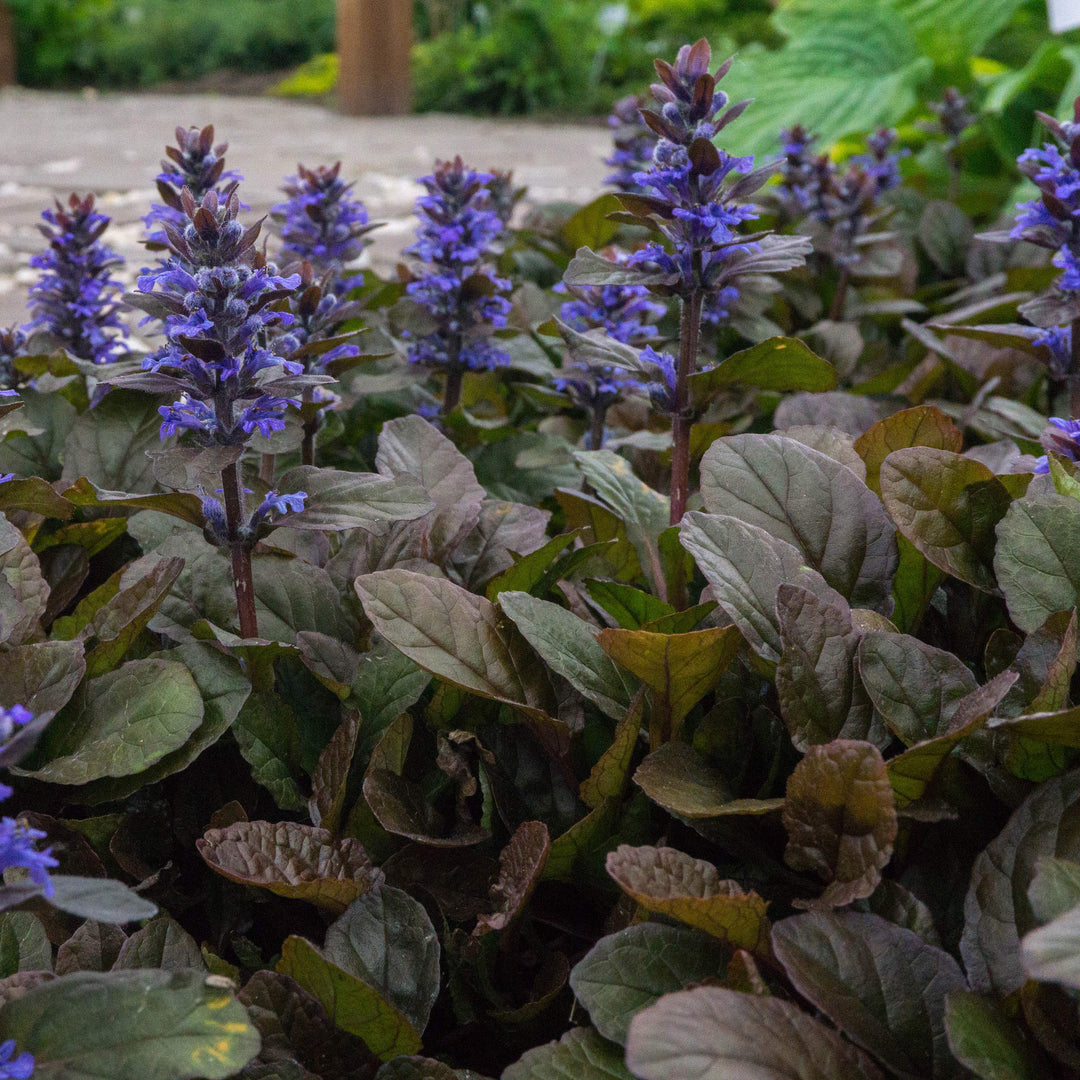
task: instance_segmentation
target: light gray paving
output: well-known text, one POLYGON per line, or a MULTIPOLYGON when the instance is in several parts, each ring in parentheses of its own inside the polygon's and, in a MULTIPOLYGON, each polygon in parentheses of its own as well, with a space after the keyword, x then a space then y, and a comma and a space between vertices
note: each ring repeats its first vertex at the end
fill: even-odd
POLYGON ((26 288, 34 276, 27 263, 43 242, 35 226, 42 208, 73 190, 96 192, 101 209, 114 219, 107 239, 130 263, 127 279, 147 260, 140 244, 141 216, 156 197, 154 178, 165 146, 177 125, 215 125, 217 139, 229 141, 228 165, 245 175, 242 196, 257 217, 279 200, 278 184, 300 161, 309 166, 343 161, 342 174, 356 180, 355 193, 366 202, 372 219, 389 223, 374 233, 370 257, 377 269, 390 269, 413 232, 412 203, 419 190, 414 178, 429 171, 435 159, 460 155, 474 167, 512 168, 534 204, 558 200, 587 201, 601 191, 610 136, 602 125, 552 124, 438 115, 386 118, 349 118, 319 106, 263 98, 199 95, 65 94, 12 89, 0 91, 0 327, 23 319, 26 288))

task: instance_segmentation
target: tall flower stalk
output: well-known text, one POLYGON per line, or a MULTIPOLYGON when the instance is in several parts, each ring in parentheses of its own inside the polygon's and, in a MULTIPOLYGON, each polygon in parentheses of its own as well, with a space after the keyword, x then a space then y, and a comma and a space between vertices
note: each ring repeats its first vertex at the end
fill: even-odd
POLYGON ((31 258, 31 266, 40 271, 41 275, 30 289, 29 306, 33 319, 22 328, 28 333, 43 333, 75 357, 99 364, 111 362, 123 347, 124 325, 119 315, 120 284, 111 271, 124 261, 100 240, 111 219, 95 211, 93 194, 82 197, 72 193, 66 207, 57 200, 55 208, 42 213, 45 224, 38 227, 48 241, 47 250, 31 258))
POLYGON ((250 554, 268 517, 303 508, 304 492, 282 497, 272 490, 250 516, 246 511, 238 461, 255 431, 265 437, 284 427, 287 407, 298 404, 305 389, 327 380, 305 373, 303 365, 275 353, 272 328, 293 323, 291 314, 273 309, 300 286, 300 275, 282 276, 254 250, 261 222, 245 230, 237 219, 240 204, 234 190, 221 202, 213 189, 198 203, 186 189, 180 196, 187 224, 181 233, 167 222, 164 226, 171 256, 163 267, 146 273, 137 282, 147 310, 163 319, 167 344, 143 363, 149 374, 128 381, 148 390, 178 392, 175 403, 160 408, 162 437, 185 432, 202 446, 235 448, 235 458, 221 470, 221 501, 204 492, 205 535, 211 543, 230 549, 241 636, 258 637, 250 554))
POLYGON ((658 368, 670 393, 654 394, 654 402, 662 399, 672 418, 673 454, 670 489, 672 525, 682 520, 689 490, 691 427, 696 417, 689 405, 689 379, 698 364, 703 309, 708 299, 722 293, 742 274, 774 272, 802 264, 810 244, 805 238, 737 233, 739 225, 758 216, 755 207, 741 202, 766 182, 774 166, 753 171, 753 157, 734 157, 714 145, 713 138, 744 111, 749 101, 728 107, 728 96, 716 88, 731 66, 731 59, 710 75, 711 50, 704 39, 680 49, 674 65, 658 59, 654 65, 661 81, 651 87, 658 108, 642 110, 642 118, 658 137, 650 169, 634 176, 644 193, 618 195, 625 208, 662 236, 632 255, 626 267, 603 260, 585 248, 574 258, 564 278, 569 285, 640 284, 661 295, 677 297, 681 305, 678 358, 650 350, 641 357, 646 367, 658 368))
POLYGON ((510 357, 491 340, 492 331, 506 326, 511 305, 504 295, 511 283, 496 276, 486 263, 491 256, 491 246, 505 226, 493 208, 489 187, 494 175, 468 169, 459 157, 452 162, 438 162, 433 174, 420 180, 428 192, 417 200, 416 207, 420 222, 416 243, 405 250, 431 269, 407 283, 407 293, 427 315, 434 329, 420 335, 406 333, 408 361, 445 374, 441 414, 447 415, 459 405, 464 374, 471 370, 487 370, 506 365, 510 357))
POLYGON ((288 178, 282 188, 288 199, 272 208, 271 214, 281 222, 282 249, 285 254, 310 264, 318 278, 330 274, 328 285, 337 294, 344 294, 354 283, 344 275, 345 267, 359 258, 370 242, 366 236, 373 228, 364 204, 351 195, 353 185, 340 178, 341 162, 330 167, 321 166, 311 170, 299 163, 296 175, 288 178))

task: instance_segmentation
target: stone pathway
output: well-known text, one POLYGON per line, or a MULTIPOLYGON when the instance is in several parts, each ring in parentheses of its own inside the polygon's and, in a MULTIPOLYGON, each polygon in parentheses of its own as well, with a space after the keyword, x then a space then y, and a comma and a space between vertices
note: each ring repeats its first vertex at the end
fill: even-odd
POLYGON ((217 139, 228 141, 227 165, 243 174, 242 196, 251 207, 250 217, 263 215, 280 198, 279 183, 300 161, 309 166, 343 161, 342 175, 356 180, 355 192, 366 204, 372 219, 389 223, 375 232, 368 256, 377 269, 390 269, 413 233, 412 203, 419 190, 414 178, 430 171, 435 159, 460 155, 474 167, 514 168, 515 180, 529 188, 529 202, 587 201, 601 191, 610 139, 603 125, 545 124, 434 115, 393 118, 349 118, 317 106, 270 99, 195 95, 63 94, 15 89, 0 91, 0 327, 24 320, 26 289, 34 277, 28 260, 43 244, 35 225, 43 208, 74 190, 96 192, 101 210, 114 218, 106 238, 128 261, 126 281, 145 263, 140 217, 157 198, 153 179, 176 126, 214 124, 217 139))

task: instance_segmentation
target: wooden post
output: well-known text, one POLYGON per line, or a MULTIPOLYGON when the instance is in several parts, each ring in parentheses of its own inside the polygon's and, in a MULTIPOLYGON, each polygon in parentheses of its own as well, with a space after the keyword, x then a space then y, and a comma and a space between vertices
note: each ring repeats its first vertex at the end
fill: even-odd
POLYGON ((8 5, 0 0, 0 87, 15 85, 17 81, 17 59, 14 14, 8 5))
POLYGON ((410 55, 412 39, 412 0, 337 0, 337 46, 339 61, 338 97, 341 111, 350 115, 399 115, 411 111, 410 55))

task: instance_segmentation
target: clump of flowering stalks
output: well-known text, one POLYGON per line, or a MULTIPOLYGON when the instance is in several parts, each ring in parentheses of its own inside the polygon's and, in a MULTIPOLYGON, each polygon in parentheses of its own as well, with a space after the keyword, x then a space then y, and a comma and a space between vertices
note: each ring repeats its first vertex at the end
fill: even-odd
POLYGON ((182 190, 187 189, 198 204, 211 191, 216 191, 220 201, 225 201, 229 193, 243 178, 237 171, 226 170, 224 157, 228 143, 214 144, 214 129, 211 124, 201 128, 175 128, 176 146, 167 146, 165 152, 167 159, 161 162, 162 172, 156 177, 157 189, 163 203, 153 205, 143 220, 148 231, 147 246, 152 249, 168 247, 168 239, 164 230, 165 224, 181 230, 187 225, 181 198, 182 190))
MULTIPOLYGON (((573 295, 560 306, 560 318, 571 328, 580 332, 599 330, 620 344, 639 346, 656 338, 659 332, 654 322, 666 313, 666 306, 651 299, 648 290, 641 286, 609 285, 571 289, 560 283, 555 290, 573 295)), ((568 353, 569 359, 554 382, 555 387, 570 398, 574 405, 585 413, 589 421, 588 448, 595 450, 603 446, 607 412, 625 392, 642 389, 642 383, 631 372, 586 355, 570 342, 568 353)))
POLYGON ((799 125, 780 131, 780 139, 782 156, 779 165, 779 183, 776 189, 776 194, 783 216, 790 220, 798 220, 808 215, 817 207, 820 194, 821 164, 817 155, 811 149, 818 138, 799 125))
POLYGON ((616 102, 608 119, 608 125, 611 130, 614 144, 613 153, 603 162, 614 170, 604 181, 624 192, 632 193, 643 190, 636 179, 637 173, 649 169, 657 139, 656 135, 641 119, 641 109, 648 103, 645 98, 635 95, 630 95, 616 102))
POLYGON ((370 242, 366 236, 373 228, 363 203, 351 195, 353 184, 344 182, 340 176, 341 162, 332 166, 309 169, 299 163, 296 176, 288 177, 282 189, 289 198, 273 208, 271 214, 281 222, 282 248, 287 255, 310 264, 319 277, 330 273, 333 290, 339 293, 347 292, 354 282, 344 276, 345 267, 359 258, 370 242))
POLYGON ((981 234, 979 238, 993 242, 1026 241, 1054 252, 1053 265, 1062 271, 1060 276, 1047 292, 1022 305, 1019 313, 1047 332, 1036 343, 1049 348, 1051 380, 1069 385, 1072 414, 1080 416, 1080 223, 1080 100, 1080 96, 1074 101, 1073 120, 1061 122, 1038 111, 1035 115, 1054 138, 1039 148, 1028 148, 1017 158, 1019 169, 1039 188, 1039 198, 1017 204, 1018 215, 1011 229, 981 234))
POLYGON ((445 375, 442 406, 443 416, 454 410, 460 399, 463 377, 466 371, 488 370, 508 364, 509 356, 492 341, 492 331, 506 326, 511 304, 504 295, 511 283, 499 277, 486 265, 492 255, 492 246, 505 227, 492 205, 489 186, 494 175, 466 168, 459 156, 452 161, 437 163, 434 173, 420 180, 428 192, 417 200, 416 208, 420 221, 416 242, 406 250, 431 269, 408 282, 406 292, 426 314, 434 329, 420 335, 408 334, 407 360, 445 375))
POLYGON ((161 268, 144 273, 137 282, 146 310, 163 320, 166 345, 143 363, 148 372, 127 382, 155 392, 172 391, 178 395, 173 404, 161 407, 162 437, 185 432, 202 446, 235 448, 235 458, 222 469, 221 502, 210 493, 203 500, 207 539, 230 550, 242 636, 257 637, 250 553, 269 517, 303 508, 304 492, 282 497, 272 490, 251 515, 247 514, 237 461, 255 432, 266 437, 284 427, 287 408, 298 405, 305 390, 327 380, 304 372, 303 365, 276 352, 276 328, 292 326, 293 316, 276 308, 299 288, 301 275, 282 276, 253 249, 262 223, 244 229, 238 220, 239 200, 234 190, 221 202, 213 189, 198 204, 188 190, 180 195, 187 225, 181 233, 170 224, 165 225, 171 256, 161 268))
POLYGON ((527 189, 515 185, 513 171, 493 169, 489 171, 491 178, 486 185, 489 195, 491 208, 505 228, 509 225, 516 207, 526 193, 527 189))
POLYGON ((617 195, 625 209, 661 236, 630 256, 626 267, 582 248, 568 268, 564 280, 573 287, 619 283, 643 285, 656 294, 679 298, 681 311, 678 358, 649 349, 640 358, 646 369, 659 375, 670 394, 657 395, 672 420, 671 523, 679 522, 685 510, 689 484, 690 433, 695 417, 689 401, 689 379, 698 366, 703 308, 709 298, 720 294, 744 274, 768 274, 803 264, 810 245, 806 237, 782 237, 763 232, 747 235, 738 232, 739 225, 758 216, 755 208, 742 202, 765 183, 775 166, 753 170, 753 157, 734 157, 716 147, 713 138, 744 111, 749 101, 728 106, 728 98, 716 85, 730 69, 731 59, 710 74, 710 46, 704 39, 680 49, 675 63, 654 62, 661 81, 651 87, 657 108, 641 110, 642 119, 658 137, 650 169, 634 175, 643 192, 617 195))
POLYGON ((111 219, 95 211, 93 194, 82 197, 72 193, 66 207, 57 200, 55 208, 42 212, 45 224, 37 226, 48 241, 48 248, 31 259, 31 266, 40 271, 40 276, 30 289, 29 304, 32 320, 22 328, 28 333, 42 334, 77 358, 101 364, 113 361, 124 346, 124 325, 119 314, 120 283, 111 272, 124 261, 100 240, 111 219))
POLYGON ((976 116, 970 108, 969 98, 964 97, 955 87, 950 87, 945 90, 941 102, 930 103, 929 108, 937 118, 936 124, 930 129, 944 138, 945 144, 944 148, 946 160, 949 170, 949 199, 954 202, 958 194, 961 171, 961 162, 959 146, 962 134, 975 122, 976 116))

